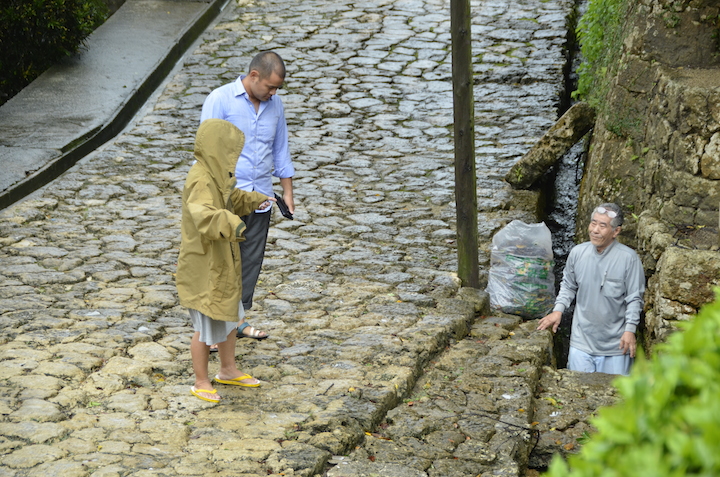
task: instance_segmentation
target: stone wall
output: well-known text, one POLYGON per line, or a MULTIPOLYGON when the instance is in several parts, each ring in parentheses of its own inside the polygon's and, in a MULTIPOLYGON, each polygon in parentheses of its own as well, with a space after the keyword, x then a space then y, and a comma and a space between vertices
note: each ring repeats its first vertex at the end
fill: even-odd
POLYGON ((614 78, 605 107, 599 112, 581 190, 577 228, 585 235, 591 211, 598 202, 613 201, 623 206, 627 219, 620 239, 638 250, 649 278, 646 296, 646 321, 645 346, 650 347, 674 329, 674 322, 693 316, 700 306, 713 299, 713 286, 719 285, 720 254, 718 250, 718 207, 720 200, 720 8, 716 1, 706 0, 693 1, 643 0, 634 4, 630 15, 619 74, 614 78))

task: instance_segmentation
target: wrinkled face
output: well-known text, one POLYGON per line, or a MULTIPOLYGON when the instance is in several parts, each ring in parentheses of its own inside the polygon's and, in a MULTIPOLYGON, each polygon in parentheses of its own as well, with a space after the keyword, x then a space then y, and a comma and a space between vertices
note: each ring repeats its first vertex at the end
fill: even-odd
POLYGON ((620 226, 613 229, 611 225, 611 219, 607 214, 603 214, 596 212, 593 216, 588 229, 591 243, 595 246, 598 252, 602 252, 606 247, 610 245, 620 232, 621 228, 620 226))
POLYGON ((248 94, 258 101, 268 101, 271 97, 277 93, 278 89, 282 86, 284 79, 274 72, 268 78, 260 78, 259 74, 256 70, 252 70, 248 76, 250 83, 248 94))

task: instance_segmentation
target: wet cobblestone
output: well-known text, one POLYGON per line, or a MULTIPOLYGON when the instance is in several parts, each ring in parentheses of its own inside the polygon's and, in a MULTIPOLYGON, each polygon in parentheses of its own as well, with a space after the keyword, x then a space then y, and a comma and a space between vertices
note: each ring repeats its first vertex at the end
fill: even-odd
MULTIPOLYGON (((486 414, 522 427, 531 426, 537 382, 548 359, 549 336, 512 317, 490 317, 485 294, 460 288, 456 270, 449 3, 445 1, 379 0, 365 1, 287 0, 231 3, 158 95, 128 130, 32 197, 0 213, 0 382, 0 472, 9 476, 323 475, 338 476, 381 474, 402 476, 521 475, 528 459, 530 433, 488 421, 486 414), (283 91, 295 164, 296 221, 274 215, 264 267, 249 320, 272 336, 264 341, 241 340, 236 347, 240 368, 264 381, 260 389, 219 388, 224 402, 216 406, 191 397, 190 326, 186 311, 178 306, 173 277, 179 244, 180 198, 203 100, 212 89, 236 78, 260 49, 274 49, 287 61, 288 77, 283 91)), ((513 218, 535 223, 538 197, 532 192, 511 190, 501 178, 556 119, 564 65, 565 19, 574 5, 568 0, 487 1, 472 1, 480 250, 480 260, 486 277, 491 235, 513 218)))

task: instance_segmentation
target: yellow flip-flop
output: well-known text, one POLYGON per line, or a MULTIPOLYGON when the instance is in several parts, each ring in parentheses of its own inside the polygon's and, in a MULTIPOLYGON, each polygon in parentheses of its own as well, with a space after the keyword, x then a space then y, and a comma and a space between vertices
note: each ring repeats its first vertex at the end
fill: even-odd
POLYGON ((198 393, 203 393, 216 394, 217 390, 216 389, 208 390, 202 389, 198 389, 196 390, 194 386, 190 388, 190 390, 191 394, 197 397, 202 400, 214 403, 219 403, 221 399, 213 399, 202 396, 198 393))
POLYGON ((241 382, 242 380, 249 379, 254 379, 253 377, 247 374, 243 374, 231 380, 226 380, 220 379, 218 375, 215 376, 214 380, 218 383, 230 385, 234 385, 246 387, 260 387, 260 382, 254 384, 250 384, 241 382))

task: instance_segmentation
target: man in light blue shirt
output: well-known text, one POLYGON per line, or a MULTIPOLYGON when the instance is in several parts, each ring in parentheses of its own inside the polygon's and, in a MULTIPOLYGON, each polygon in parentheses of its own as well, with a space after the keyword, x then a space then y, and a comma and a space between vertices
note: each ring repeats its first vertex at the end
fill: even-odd
MULTIPOLYGON (((217 88, 208 95, 202 107, 201 122, 210 118, 224 119, 238 127, 245 135, 245 144, 237 163, 235 173, 237 181, 236 188, 248 191, 255 191, 273 197, 272 176, 278 177, 283 191, 283 198, 292 214, 294 209, 292 178, 295 172, 289 153, 288 132, 282 101, 276 94, 284 81, 286 73, 284 62, 276 52, 264 51, 255 56, 249 66, 249 74, 240 76, 235 82, 217 88)), ((256 211, 242 218, 246 225, 245 241, 240 244, 242 264, 243 307, 246 311, 251 308, 255 288, 262 265, 270 222, 270 209, 256 211)), ((267 338, 268 334, 252 327, 243 319, 238 324, 238 337, 267 338)))
POLYGON ((636 352, 636 339, 635 334, 643 306, 645 279, 643 267, 635 251, 615 240, 621 230, 623 215, 619 206, 608 202, 594 209, 589 227, 590 241, 573 247, 566 263, 560 289, 553 311, 539 321, 538 331, 551 327, 555 333, 560 325, 563 311, 576 301, 571 332, 568 369, 578 371, 628 375, 636 352))

